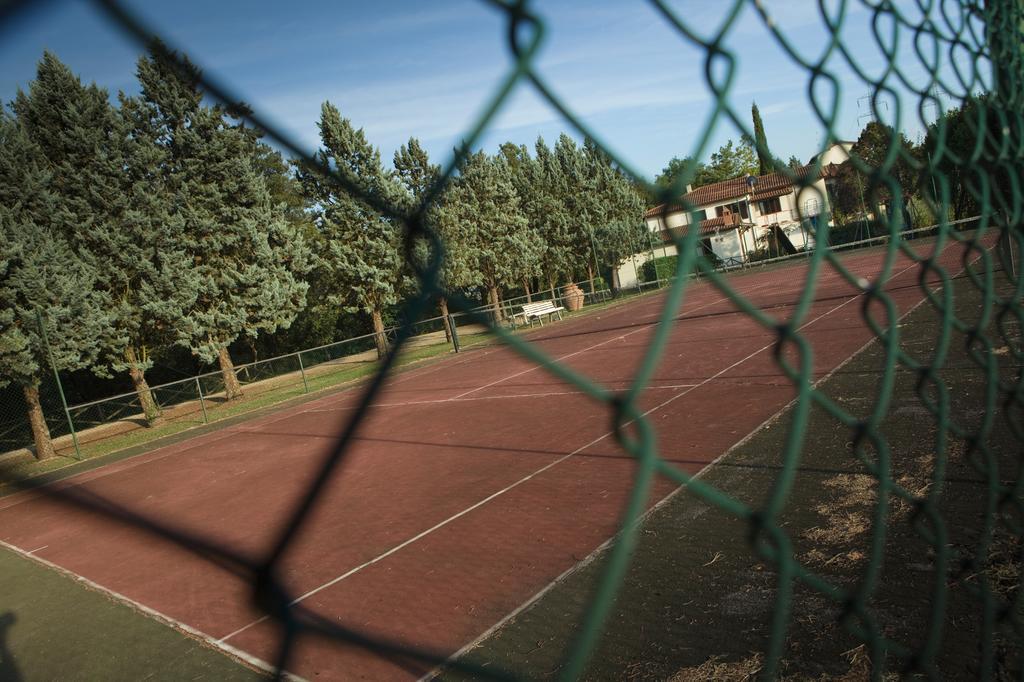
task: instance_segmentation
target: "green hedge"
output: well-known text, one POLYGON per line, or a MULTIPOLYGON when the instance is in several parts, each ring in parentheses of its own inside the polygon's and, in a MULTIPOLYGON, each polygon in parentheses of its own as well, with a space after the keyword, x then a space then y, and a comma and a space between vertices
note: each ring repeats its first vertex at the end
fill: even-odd
POLYGON ((673 255, 653 259, 642 264, 640 273, 641 281, 645 283, 657 280, 662 280, 671 278, 675 274, 677 265, 678 256, 673 255))

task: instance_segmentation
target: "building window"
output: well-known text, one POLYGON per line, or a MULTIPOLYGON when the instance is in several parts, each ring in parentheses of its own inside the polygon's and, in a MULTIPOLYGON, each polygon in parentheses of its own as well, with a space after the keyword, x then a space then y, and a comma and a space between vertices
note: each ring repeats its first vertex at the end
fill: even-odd
POLYGON ((769 215, 781 212, 781 204, 779 196, 758 202, 759 211, 763 215, 769 215))
POLYGON ((731 213, 740 215, 743 220, 750 220, 748 205, 746 201, 742 201, 716 207, 715 209, 717 218, 724 215, 725 210, 729 210, 731 213))

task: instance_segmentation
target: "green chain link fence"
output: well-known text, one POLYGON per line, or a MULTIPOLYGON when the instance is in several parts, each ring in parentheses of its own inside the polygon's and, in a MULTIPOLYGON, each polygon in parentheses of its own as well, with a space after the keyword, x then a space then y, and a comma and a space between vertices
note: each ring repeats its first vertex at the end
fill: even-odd
MULTIPOLYGON (((877 78, 871 75, 841 38, 849 2, 823 2, 813 8, 832 35, 818 59, 806 59, 760 0, 720 2, 720 24, 706 36, 673 3, 655 0, 652 5, 683 41, 705 53, 706 84, 715 106, 694 151, 704 156, 715 124, 723 122, 749 132, 733 91, 738 62, 726 45, 742 11, 758 14, 765 32, 807 75, 807 97, 828 140, 836 140, 841 86, 834 72, 838 64, 852 71, 872 95, 872 106, 902 90, 920 107, 934 103, 938 87, 960 107, 977 91, 988 92, 974 121, 977 145, 969 157, 956 156, 941 136, 925 161, 913 161, 916 173, 933 187, 930 209, 938 217, 936 250, 953 241, 966 247, 965 275, 979 301, 977 315, 961 319, 955 314, 953 273, 931 258, 920 256, 900 234, 906 229, 901 209, 884 215, 870 227, 885 234, 883 271, 866 286, 835 252, 822 246, 805 255, 810 283, 827 268, 864 291, 863 319, 874 331, 885 359, 869 415, 861 418, 812 385, 813 348, 800 330, 814 299, 813 285, 802 292, 789 322, 782 323, 744 298, 701 254, 696 230, 676 237, 679 273, 700 273, 733 304, 777 336, 777 360, 796 392, 780 469, 760 505, 745 504, 700 478, 693 478, 661 458, 637 402, 653 374, 692 279, 680 276, 670 281, 659 326, 628 392, 615 395, 552 359, 503 326, 491 329, 502 343, 608 406, 616 415, 618 442, 638 462, 638 471, 619 534, 601 564, 601 576, 559 674, 564 680, 581 677, 598 643, 624 579, 654 477, 664 475, 748 527, 750 547, 778 575, 771 611, 772 628, 760 674, 771 679, 780 672, 796 588, 809 589, 835 607, 837 622, 867 647, 878 679, 893 656, 906 672, 935 676, 946 593, 940 580, 936 587, 934 616, 917 644, 890 640, 869 607, 880 574, 889 502, 903 501, 915 509, 917 533, 928 545, 941 575, 956 559, 947 545, 940 503, 942 472, 950 460, 945 444, 954 437, 968 444, 969 459, 985 481, 979 539, 966 561, 979 571, 975 603, 984 634, 977 670, 984 677, 993 677, 1002 664, 992 636, 998 627, 1009 626, 1019 655, 1022 629, 1020 588, 1007 597, 996 594, 984 572, 996 528, 1019 540, 1024 532, 1024 481, 1019 460, 1024 434, 1020 331, 1024 285, 1017 262, 1024 237, 1024 143, 1024 71, 1021 51, 1022 7, 1014 0, 898 3, 862 0, 870 13, 875 44, 888 62, 877 78), (851 586, 836 584, 798 560, 781 519, 794 486, 812 408, 821 410, 850 433, 851 456, 876 483, 877 498, 863 579, 851 586), (935 485, 922 495, 906 489, 893 476, 893 453, 880 426, 890 407, 895 376, 903 371, 915 375, 920 403, 930 414, 937 430, 935 485), (899 325, 881 323, 874 311, 884 310, 890 321, 897 318, 895 303, 883 288, 899 255, 919 262, 921 290, 939 322, 930 356, 915 356, 901 347, 899 325), (985 383, 982 420, 970 429, 952 418, 947 386, 941 373, 955 337, 968 339, 967 354, 985 383), (950 225, 950 168, 958 169, 978 208, 976 229, 962 233, 950 225), (994 451, 989 438, 996 419, 1005 419, 1013 436, 1014 467, 1000 469, 1003 453, 994 451), (894 45, 909 40, 928 76, 924 81, 909 76, 894 45), (994 350, 1007 347, 1013 369, 1008 376, 994 350), (962 67, 949 74, 938 67, 940 54, 962 67), (796 363, 787 360, 786 348, 796 349, 796 363), (924 283, 929 276, 940 279, 934 290, 924 283), (985 247, 995 235, 1000 245, 992 251, 985 247)), ((414 329, 410 323, 395 330, 391 353, 382 362, 308 494, 284 521, 278 542, 258 564, 168 528, 155 528, 123 512, 125 517, 251 578, 258 600, 283 627, 277 664, 285 670, 299 635, 316 633, 391 656, 434 664, 445 663, 433 655, 335 625, 290 603, 274 571, 352 443, 353 436, 414 329)), ((405 225, 408 235, 434 243, 435 260, 417 272, 422 293, 408 304, 402 319, 417 320, 439 293, 438 270, 443 247, 424 222, 425 209, 450 179, 460 158, 479 142, 516 88, 530 88, 557 109, 571 128, 599 144, 629 175, 642 180, 556 93, 535 63, 546 36, 542 4, 494 0, 488 3, 505 14, 513 63, 423 206, 410 215, 371 196, 363 200, 405 225)), ((904 197, 893 175, 895 164, 907 156, 894 135, 887 158, 877 166, 857 164, 869 197, 887 188, 898 210, 904 197)), ((158 34, 115 0, 97 0, 96 5, 140 44, 149 45, 158 34)), ((330 175, 294 140, 256 113, 248 120, 315 171, 330 175)), ((491 316, 474 309, 471 301, 452 297, 448 305, 478 324, 492 325, 491 316)), ((207 77, 202 82, 208 94, 230 104, 239 100, 230 88, 207 77)), ((456 659, 450 668, 486 678, 503 678, 509 675, 456 659)), ((661 203, 676 201, 689 177, 656 194, 661 203)), ((343 174, 331 175, 346 191, 358 193, 357 184, 343 174)), ((186 390, 166 401, 195 398, 186 390)), ((100 422, 106 417, 78 415, 79 420, 100 422)), ((793 177, 797 185, 810 188, 810 179, 793 177)))

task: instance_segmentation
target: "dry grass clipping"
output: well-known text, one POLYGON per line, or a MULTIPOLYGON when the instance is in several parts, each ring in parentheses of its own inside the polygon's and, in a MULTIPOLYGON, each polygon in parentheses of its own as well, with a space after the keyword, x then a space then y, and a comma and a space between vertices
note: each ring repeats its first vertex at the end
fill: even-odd
POLYGON ((866 557, 862 550, 863 538, 871 529, 870 511, 877 498, 877 482, 872 476, 861 474, 840 474, 822 483, 834 491, 834 497, 828 503, 817 506, 815 510, 824 523, 801 533, 803 538, 815 546, 802 555, 801 559, 804 564, 821 566, 836 565, 856 565, 866 557))
POLYGON ((700 665, 695 667, 681 669, 669 678, 668 682, 743 682, 756 679, 763 666, 763 656, 758 652, 749 658, 733 662, 723 662, 721 656, 713 656, 700 665))

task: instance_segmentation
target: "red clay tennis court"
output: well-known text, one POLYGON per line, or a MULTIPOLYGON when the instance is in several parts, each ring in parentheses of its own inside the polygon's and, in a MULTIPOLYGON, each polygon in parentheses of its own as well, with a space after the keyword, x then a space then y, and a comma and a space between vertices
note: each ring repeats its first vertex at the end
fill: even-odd
MULTIPOLYGON (((297 602, 338 626, 449 656, 476 640, 615 535, 635 464, 613 439, 611 410, 505 347, 489 345, 392 377, 357 433, 356 441, 285 557, 280 576, 297 602)), ((66 503, 61 490, 115 505, 258 560, 271 545, 360 398, 356 387, 70 478, 47 489, 23 492, 0 500, 0 540, 18 551, 71 572, 255 664, 272 667, 281 636, 278 626, 252 605, 252 586, 233 572, 135 526, 66 503)), ((787 405, 795 391, 773 357, 777 335, 738 311, 719 290, 703 281, 690 287, 642 406, 656 431, 660 455, 689 472, 697 473, 787 405)), ((654 330, 666 297, 657 293, 527 333, 527 338, 551 357, 612 390, 627 389, 654 330)), ((827 268, 816 279, 816 299, 800 330, 813 347, 815 379, 826 375, 875 337, 863 320, 864 293, 827 268)), ((414 679, 431 671, 431 665, 394 660, 354 646, 311 637, 300 641, 290 660, 290 672, 306 678, 414 679)), ((784 321, 805 285, 805 262, 731 275, 729 286, 766 312, 784 321)), ((885 287, 902 316, 923 299, 921 265, 900 256, 885 287)), ((869 281, 881 271, 884 251, 877 249, 844 256, 845 267, 869 281)), ((951 275, 962 269, 963 247, 954 245, 935 258, 951 275)), ((653 506, 676 487, 662 479, 648 502, 653 506)), ((914 247, 925 255, 934 243, 920 239, 914 247)), ((870 310, 885 325, 881 306, 870 310)))

